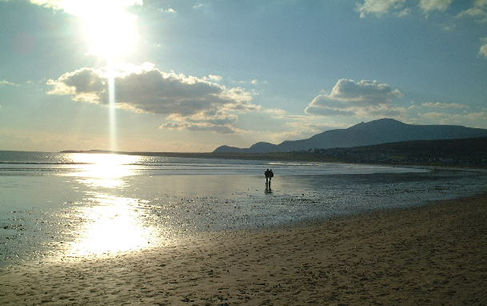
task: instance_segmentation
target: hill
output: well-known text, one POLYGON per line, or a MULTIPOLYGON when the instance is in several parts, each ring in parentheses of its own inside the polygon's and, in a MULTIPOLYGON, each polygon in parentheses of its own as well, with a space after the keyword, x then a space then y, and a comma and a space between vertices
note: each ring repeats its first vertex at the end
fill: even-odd
POLYGON ((338 129, 327 131, 313 136, 307 139, 291 141, 285 141, 277 145, 264 142, 257 143, 248 148, 239 148, 228 146, 221 146, 214 150, 213 153, 264 153, 305 151, 317 149, 344 148, 399 142, 421 140, 459 139, 466 138, 487 137, 487 129, 482 129, 451 125, 414 125, 408 124, 392 119, 385 118, 364 123, 360 123, 346 129, 338 129))
POLYGON ((436 140, 426 140, 402 142, 350 148, 322 149, 315 150, 310 154, 319 156, 321 159, 338 160, 343 162, 366 163, 401 164, 422 165, 433 165, 450 166, 473 167, 483 167, 487 166, 487 137, 479 138, 436 140))
POLYGON ((290 160, 356 163, 379 164, 407 165, 447 166, 458 167, 487 168, 487 137, 481 137, 479 138, 434 140, 425 140, 401 142, 349 148, 317 149, 307 151, 293 152, 251 153, 211 153, 216 158, 264 159, 267 160, 290 160))

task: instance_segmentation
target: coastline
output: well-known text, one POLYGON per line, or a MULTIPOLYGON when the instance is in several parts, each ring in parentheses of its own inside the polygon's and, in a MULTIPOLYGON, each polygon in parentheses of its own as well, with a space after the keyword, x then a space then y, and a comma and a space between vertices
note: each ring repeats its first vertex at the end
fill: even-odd
POLYGON ((487 285, 487 194, 464 198, 434 202, 421 207, 392 209, 276 228, 247 231, 234 231, 197 234, 174 245, 164 246, 115 257, 62 262, 12 266, 0 271, 0 300, 1 304, 76 303, 117 304, 121 303, 166 304, 302 304, 375 303, 396 304, 400 303, 421 304, 430 303, 487 304, 487 295, 483 290, 487 285))

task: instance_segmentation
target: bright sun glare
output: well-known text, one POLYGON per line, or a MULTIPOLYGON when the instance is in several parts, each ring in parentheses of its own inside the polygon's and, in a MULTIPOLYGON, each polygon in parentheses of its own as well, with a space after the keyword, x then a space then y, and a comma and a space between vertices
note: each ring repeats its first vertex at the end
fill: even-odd
POLYGON ((134 168, 133 164, 139 160, 139 157, 130 155, 106 154, 88 154, 80 153, 78 154, 71 154, 72 161, 76 164, 77 171, 73 172, 71 175, 79 177, 81 182, 90 186, 96 187, 113 188, 123 187, 125 178, 134 174, 134 168))
POLYGON ((80 237, 70 245, 69 256, 78 256, 111 254, 128 251, 142 249, 150 246, 150 244, 155 242, 154 229, 143 224, 138 203, 140 200, 95 193, 92 197, 94 205, 81 208, 79 217, 86 221, 80 229, 80 237))
POLYGON ((108 61, 114 61, 123 57, 134 51, 138 41, 137 20, 135 15, 131 14, 128 10, 130 6, 142 4, 142 0, 86 0, 82 1, 76 0, 65 0, 63 5, 65 10, 70 13, 79 17, 81 24, 83 34, 88 44, 89 53, 102 58, 108 61))
POLYGON ((142 0, 59 0, 58 4, 67 12, 78 17, 80 21, 83 35, 87 42, 88 46, 88 52, 106 61, 107 77, 108 84, 110 149, 113 151, 117 151, 116 118, 115 111, 116 105, 114 68, 118 62, 131 53, 135 51, 138 39, 137 23, 137 19, 135 15, 130 13, 129 8, 136 5, 142 5, 142 0))

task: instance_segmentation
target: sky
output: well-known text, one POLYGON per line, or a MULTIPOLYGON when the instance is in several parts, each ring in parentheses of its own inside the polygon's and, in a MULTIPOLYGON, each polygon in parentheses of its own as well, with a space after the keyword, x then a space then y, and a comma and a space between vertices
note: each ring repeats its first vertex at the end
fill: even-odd
POLYGON ((302 139, 330 129, 346 128, 358 123, 383 118, 392 118, 411 124, 448 124, 487 128, 487 0, 205 0, 0 0, 0 150, 58 151, 62 150, 111 149, 126 151, 208 152, 223 144, 244 147, 260 141, 279 143, 285 140, 302 139))

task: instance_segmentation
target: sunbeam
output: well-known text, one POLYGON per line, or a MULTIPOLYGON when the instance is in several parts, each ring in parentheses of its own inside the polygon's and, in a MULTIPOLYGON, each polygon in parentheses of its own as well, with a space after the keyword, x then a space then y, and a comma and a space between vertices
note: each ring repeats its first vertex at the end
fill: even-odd
POLYGON ((64 9, 75 15, 80 19, 82 31, 87 44, 88 53, 97 57, 105 61, 107 70, 108 110, 109 124, 108 122, 109 145, 111 151, 117 151, 117 133, 115 81, 115 66, 122 61, 124 57, 135 51, 138 39, 137 23, 137 18, 127 10, 131 5, 141 4, 141 1, 132 0, 118 1, 109 0, 103 1, 96 1, 92 0, 82 1, 74 1, 64 0, 64 9))
POLYGON ((110 151, 117 151, 117 146, 116 117, 115 82, 115 75, 113 65, 110 60, 107 64, 108 71, 107 84, 108 82, 109 112, 109 124, 110 146, 110 151))

